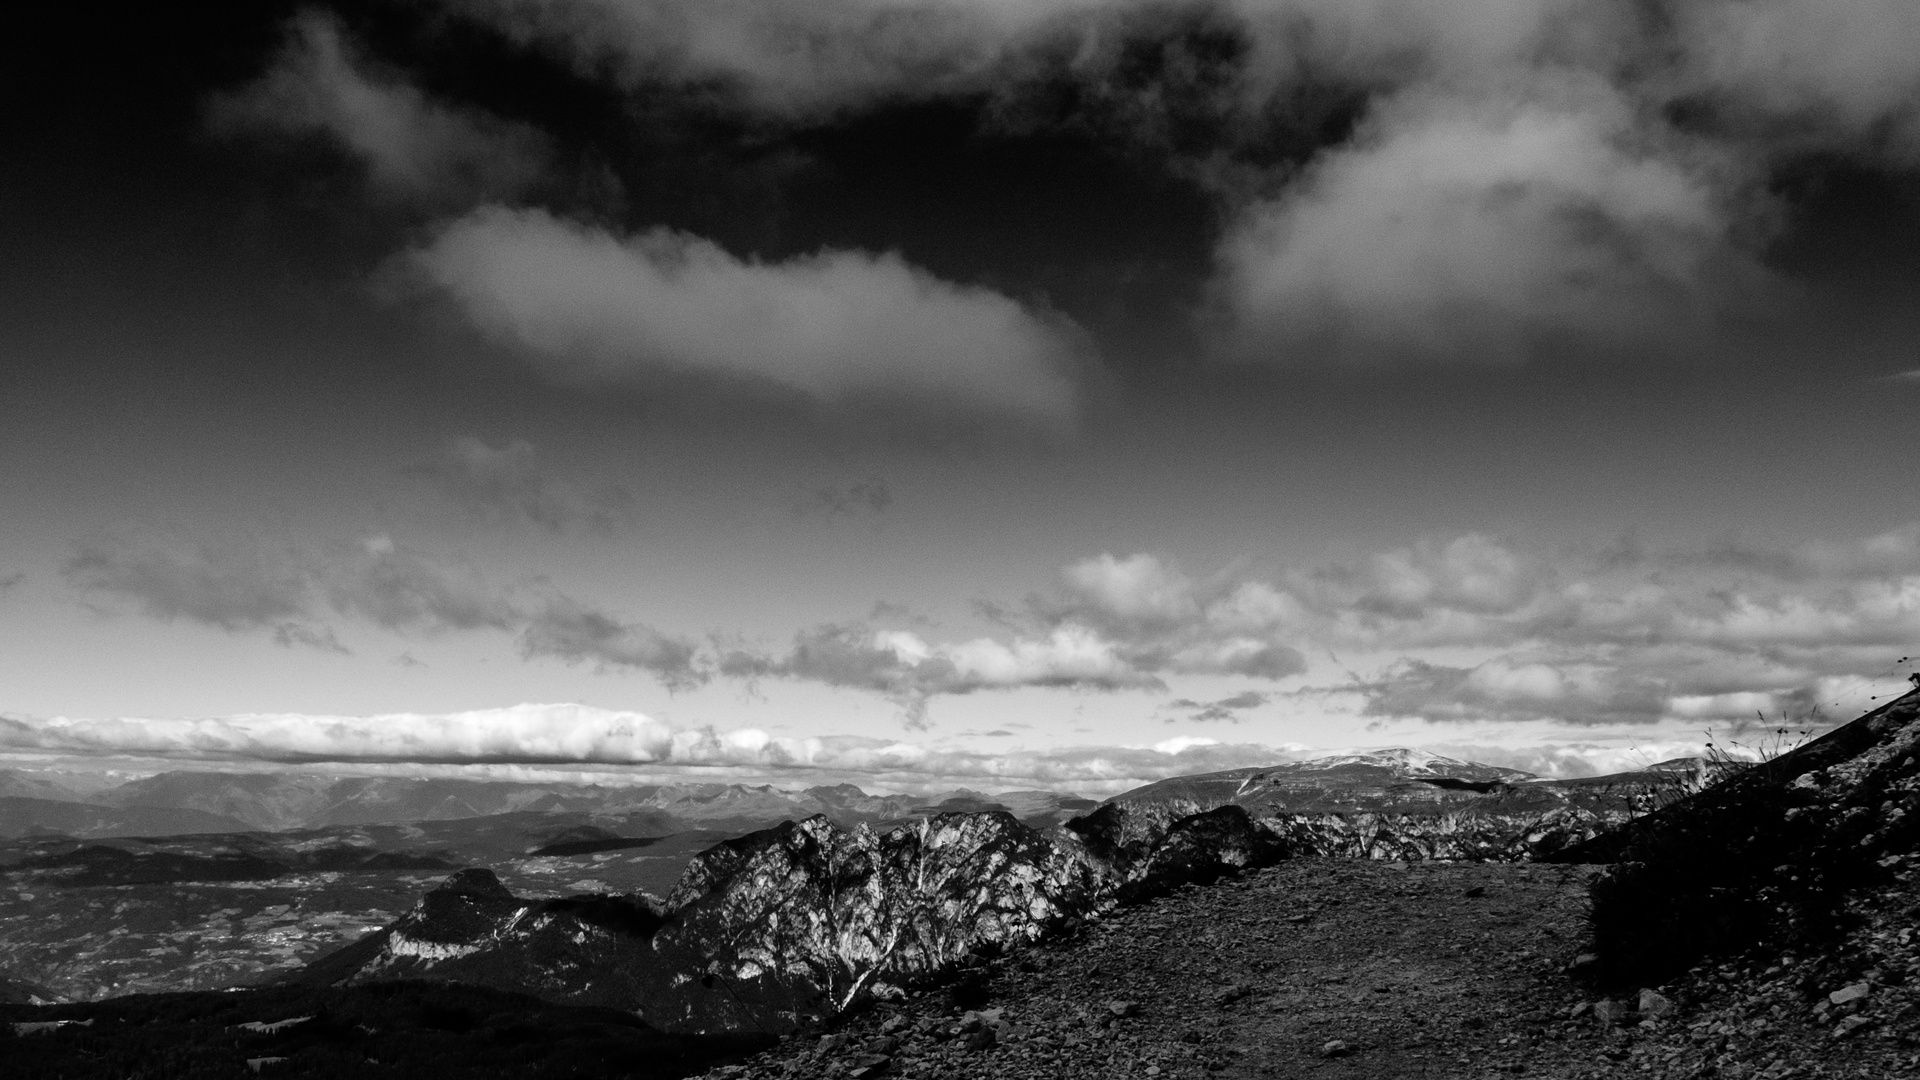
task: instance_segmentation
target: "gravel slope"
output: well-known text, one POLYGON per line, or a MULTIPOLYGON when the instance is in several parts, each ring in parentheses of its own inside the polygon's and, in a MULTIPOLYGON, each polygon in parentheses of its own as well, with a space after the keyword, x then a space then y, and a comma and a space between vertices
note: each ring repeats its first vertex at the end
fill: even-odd
MULTIPOLYGON (((1761 972, 1703 972, 1643 1002, 1635 996, 1595 1009, 1594 993, 1562 972, 1580 948, 1586 883, 1596 866, 1375 862, 1303 859, 1119 912, 1075 937, 981 964, 970 992, 932 992, 848 1018, 834 1033, 791 1039, 745 1066, 714 1071, 714 1077, 1118 1078, 1305 1077, 1347 1080, 1425 1077, 1821 1076, 1920 1077, 1910 986, 1874 984, 1875 1021, 1834 1036, 1835 1017, 1861 1008, 1813 1012, 1824 984, 1788 995, 1760 994, 1761 972)), ((1827 966, 1826 981, 1872 979, 1827 966)))

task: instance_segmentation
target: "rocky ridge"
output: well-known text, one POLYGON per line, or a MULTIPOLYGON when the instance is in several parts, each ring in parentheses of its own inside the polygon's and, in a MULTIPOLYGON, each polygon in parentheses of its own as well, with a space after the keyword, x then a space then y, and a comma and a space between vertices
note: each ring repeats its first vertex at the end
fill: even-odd
POLYGON ((618 897, 529 904, 516 899, 482 870, 457 874, 395 925, 311 965, 297 978, 320 984, 354 984, 403 977, 424 977, 526 989, 558 1002, 621 1003, 665 1030, 788 1030, 832 1016, 866 999, 892 999, 955 968, 970 955, 1066 931, 1117 904, 1272 861, 1282 854, 1237 807, 1178 817, 1157 808, 1112 807, 1050 837, 1001 812, 938 815, 881 832, 861 825, 848 831, 819 816, 718 845, 694 859, 661 911, 618 897), (586 916, 591 904, 626 905, 632 916, 618 925, 586 916))
POLYGON ((1525 860, 1542 858, 1594 838, 1700 786, 1701 769, 1684 761, 1664 762, 1640 771, 1585 778, 1557 779, 1402 748, 1168 779, 1118 795, 1108 802, 1133 807, 1164 805, 1179 813, 1195 813, 1226 806, 1243 807, 1262 830, 1289 851, 1305 854, 1388 860, 1425 859, 1525 860))
POLYGON ((1564 848, 1606 827, 1605 812, 1560 801, 1543 811, 1502 813, 1480 806, 1528 774, 1403 751, 1166 782, 1109 801, 1056 829, 1035 829, 1006 812, 940 813, 884 828, 861 823, 845 829, 822 814, 717 845, 692 860, 669 898, 653 912, 659 924, 637 939, 504 894, 489 901, 492 921, 474 930, 427 931, 435 919, 426 904, 387 934, 317 963, 304 978, 351 983, 399 977, 457 979, 536 992, 558 1001, 624 1004, 669 1031, 791 1030, 873 999, 891 1000, 954 969, 979 950, 1029 943, 1071 929, 1081 921, 1188 884, 1300 857, 1519 860, 1564 848), (1357 812, 1280 813, 1284 777, 1357 812), (1218 797, 1228 783, 1260 794, 1253 800, 1218 797))

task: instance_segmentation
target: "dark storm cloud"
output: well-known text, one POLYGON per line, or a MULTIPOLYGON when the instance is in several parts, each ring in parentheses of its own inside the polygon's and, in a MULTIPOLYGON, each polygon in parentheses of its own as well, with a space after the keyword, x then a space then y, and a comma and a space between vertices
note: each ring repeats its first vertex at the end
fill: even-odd
POLYGON ((409 470, 431 481, 444 494, 475 518, 500 523, 534 525, 557 533, 580 527, 604 530, 632 519, 636 510, 632 493, 614 486, 586 492, 547 473, 534 446, 524 439, 512 439, 497 448, 474 436, 461 436, 450 441, 433 456, 409 470))

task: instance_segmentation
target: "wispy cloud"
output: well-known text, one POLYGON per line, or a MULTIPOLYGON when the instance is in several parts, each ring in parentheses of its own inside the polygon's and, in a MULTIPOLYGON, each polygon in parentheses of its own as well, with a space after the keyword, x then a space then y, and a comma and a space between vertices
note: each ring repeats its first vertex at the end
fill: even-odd
POLYGON ((425 460, 415 464, 408 471, 426 479, 471 516, 488 522, 531 525, 558 533, 576 528, 606 530, 633 518, 638 508, 630 491, 614 485, 587 491, 552 475, 543 464, 535 447, 525 439, 510 439, 498 448, 473 435, 453 438, 425 460))
POLYGON ((390 196, 436 204, 510 196, 533 186, 542 176, 550 151, 547 137, 527 125, 510 122, 473 108, 432 100, 398 72, 384 71, 356 51, 336 19, 312 9, 290 22, 286 44, 271 68, 258 81, 211 102, 208 116, 215 130, 231 134, 275 133, 320 136, 364 163, 375 190, 390 196))
MULTIPOLYGON (((1186 716, 1179 718, 1189 722, 1222 722, 1239 723, 1241 712, 1266 705, 1272 700, 1270 694, 1249 690, 1210 701, 1200 701, 1183 698, 1169 702, 1166 708, 1186 711, 1186 716)), ((1167 723, 1175 722, 1175 717, 1167 717, 1167 723)))
POLYGON ((512 603, 471 568, 398 545, 389 536, 377 535, 356 544, 334 544, 310 556, 304 569, 329 606, 341 615, 360 618, 388 630, 422 633, 513 628, 522 618, 512 603))
POLYGON ((672 690, 689 689, 706 681, 708 674, 694 643, 561 596, 553 598, 527 618, 519 639, 523 654, 529 657, 551 657, 570 663, 590 663, 602 669, 650 671, 672 690))
POLYGON ((67 581, 88 592, 132 600, 143 614, 164 621, 188 621, 231 631, 273 630, 297 625, 309 616, 309 580, 287 551, 261 545, 176 543, 136 545, 124 539, 107 539, 81 545, 62 568, 67 581))
POLYGON ((604 670, 647 671, 675 690, 697 685, 708 677, 707 669, 696 662, 696 645, 546 588, 517 590, 494 586, 469 565, 403 546, 379 534, 356 543, 334 542, 304 545, 240 544, 212 545, 152 538, 139 542, 120 538, 84 544, 63 569, 69 584, 93 596, 130 603, 138 613, 165 621, 186 621, 237 633, 263 632, 282 645, 346 652, 328 618, 336 617, 415 637, 484 630, 516 634, 524 656, 594 664, 604 670))
POLYGON ((884 479, 877 477, 869 477, 848 482, 828 484, 811 490, 809 500, 800 508, 799 513, 822 513, 829 517, 854 516, 862 514, 878 514, 887 510, 895 502, 892 490, 884 479))

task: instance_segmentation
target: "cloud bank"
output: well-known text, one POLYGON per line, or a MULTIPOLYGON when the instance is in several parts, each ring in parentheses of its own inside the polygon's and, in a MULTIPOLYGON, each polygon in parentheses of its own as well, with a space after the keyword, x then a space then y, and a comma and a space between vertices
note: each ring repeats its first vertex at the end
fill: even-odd
MULTIPOLYGON (((794 787, 851 782, 873 790, 935 791, 960 786, 991 791, 1040 788, 1105 796, 1171 777, 1278 764, 1362 749, 1228 742, 1186 735, 1149 745, 1083 745, 993 752, 859 736, 781 736, 758 729, 677 728, 643 714, 572 704, 527 704, 449 714, 404 713, 363 716, 261 714, 195 719, 34 719, 0 716, 0 753, 26 764, 57 757, 69 768, 108 762, 145 767, 322 766, 350 772, 609 784, 720 780, 794 787)), ((1497 746, 1463 740, 1424 743, 1434 753, 1552 776, 1587 776, 1640 769, 1659 761, 1701 753, 1703 741, 1666 732, 1644 739, 1595 738, 1497 746)), ((1732 751, 1751 750, 1773 735, 1755 732, 1732 751)))
POLYGON ((1535 551, 1479 533, 1426 541, 1347 562, 1266 572, 1235 570, 1197 579, 1161 556, 1105 554, 1066 566, 1054 588, 1017 606, 999 605, 992 632, 942 636, 929 624, 883 605, 862 620, 812 626, 775 651, 675 635, 542 586, 500 590, 467 566, 374 537, 356 544, 293 546, 100 541, 81 546, 63 570, 71 586, 157 619, 272 636, 283 644, 341 650, 334 617, 413 636, 486 631, 512 634, 525 657, 647 673, 676 690, 726 680, 783 679, 877 693, 899 704, 909 728, 927 727, 929 704, 937 698, 1025 688, 1164 692, 1173 678, 1239 679, 1242 689, 1208 702, 1183 698, 1168 706, 1194 720, 1228 720, 1287 696, 1347 702, 1361 721, 1413 718, 1434 722, 1598 725, 1829 718, 1901 690, 1920 631, 1920 525, 1852 541, 1653 550, 1629 542, 1581 553, 1535 551), (1339 682, 1262 689, 1309 673, 1308 655, 1364 655, 1369 670, 1339 682))
POLYGON ((200 761, 375 764, 643 766, 807 784, 854 776, 917 787, 955 783, 1118 790, 1165 777, 1280 761, 1303 748, 1224 744, 1208 739, 1175 739, 1153 746, 1089 746, 993 754, 855 736, 786 737, 747 727, 730 731, 676 728, 645 715, 582 705, 530 705, 448 714, 391 714, 357 717, 298 714, 264 714, 185 720, 56 718, 43 720, 0 717, 0 749, 12 753, 131 756, 200 761))

